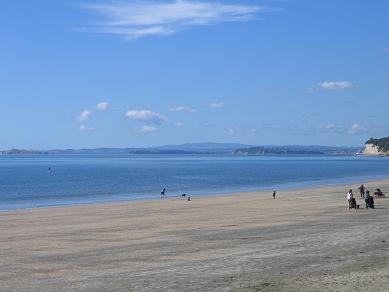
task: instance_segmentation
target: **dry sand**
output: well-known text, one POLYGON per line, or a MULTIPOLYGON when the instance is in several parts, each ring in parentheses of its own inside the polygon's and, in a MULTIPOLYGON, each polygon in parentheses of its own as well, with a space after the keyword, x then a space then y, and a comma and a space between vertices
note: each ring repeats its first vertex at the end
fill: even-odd
MULTIPOLYGON (((158 201, 150 201, 4 212, 0 213, 0 291, 239 291, 389 291, 389 199, 376 199, 376 210, 347 210, 345 197, 347 189, 357 185, 280 192, 276 200, 272 199, 271 193, 251 193, 212 197, 194 197, 191 202, 177 198, 158 201)), ((389 191, 389 179, 366 184, 371 189, 376 186, 389 191)), ((356 200, 364 207, 362 199, 356 200)))

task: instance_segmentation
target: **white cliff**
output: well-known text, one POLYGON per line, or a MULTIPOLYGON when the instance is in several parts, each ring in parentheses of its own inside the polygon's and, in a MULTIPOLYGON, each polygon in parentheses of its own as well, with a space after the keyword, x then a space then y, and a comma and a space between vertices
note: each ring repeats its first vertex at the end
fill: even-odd
POLYGON ((365 148, 363 152, 364 155, 371 155, 375 156, 382 155, 388 155, 389 153, 385 153, 381 152, 380 151, 377 145, 370 144, 366 144, 365 148))

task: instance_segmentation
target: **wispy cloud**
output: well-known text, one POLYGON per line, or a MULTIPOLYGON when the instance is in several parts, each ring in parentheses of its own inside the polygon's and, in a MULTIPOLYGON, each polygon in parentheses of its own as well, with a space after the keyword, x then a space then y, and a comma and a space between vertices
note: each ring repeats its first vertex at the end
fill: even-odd
POLYGON ((326 129, 330 129, 328 130, 336 128, 336 124, 332 123, 333 124, 328 124, 324 126, 325 128, 326 129))
POLYGON ((317 134, 320 129, 316 126, 304 124, 278 124, 268 123, 265 123, 257 125, 253 126, 250 126, 247 130, 252 134, 259 134, 261 135, 267 133, 276 133, 284 135, 313 135, 317 134))
POLYGON ((85 110, 83 111, 79 114, 78 119, 81 122, 83 122, 89 119, 92 113, 90 110, 85 110))
POLYGON ((146 125, 144 126, 142 126, 139 131, 141 133, 152 133, 158 131, 158 128, 152 126, 146 125))
POLYGON ((122 36, 129 41, 148 36, 162 36, 171 35, 194 26, 201 26, 229 22, 246 21, 255 19, 256 14, 264 8, 256 5, 242 5, 226 4, 219 2, 196 0, 153 1, 148 1, 112 2, 108 2, 101 4, 92 4, 86 5, 86 8, 98 14, 104 19, 88 30, 104 33, 108 33, 122 36))
POLYGON ((323 89, 330 90, 332 90, 349 89, 354 87, 354 86, 352 82, 344 81, 328 81, 320 83, 319 82, 319 86, 323 89))
POLYGON ((190 107, 182 106, 176 106, 178 107, 174 107, 170 108, 170 111, 175 112, 185 112, 192 113, 197 112, 197 110, 190 107))
POLYGON ((331 133, 343 135, 348 134, 348 128, 344 126, 333 123, 331 123, 320 127, 317 131, 318 133, 322 133, 327 134, 331 133))
POLYGON ((103 111, 108 110, 110 108, 110 104, 107 102, 101 102, 96 105, 96 109, 103 111))
POLYGON ((209 108, 216 109, 224 108, 225 106, 226 105, 222 102, 213 102, 215 103, 210 103, 208 106, 209 108))
POLYGON ((343 135, 354 135, 363 134, 367 132, 366 128, 357 123, 355 123, 350 126, 342 125, 340 125, 333 123, 324 126, 320 129, 318 129, 318 132, 323 133, 333 133, 343 135))
POLYGON ((378 129, 367 128, 357 123, 352 124, 351 126, 347 125, 341 125, 334 123, 331 123, 323 125, 297 124, 286 125, 274 124, 263 124, 255 126, 250 128, 251 133, 256 133, 260 134, 267 133, 280 133, 290 135, 309 135, 330 134, 343 135, 341 136, 352 135, 359 135, 364 134, 368 132, 374 131, 375 132, 379 131, 383 131, 383 129, 378 129))
POLYGON ((352 82, 346 81, 324 81, 326 82, 322 82, 318 83, 316 87, 309 87, 303 90, 303 94, 304 94, 308 95, 317 93, 321 90, 341 90, 354 88, 355 86, 352 82))
POLYGON ((156 124, 158 125, 163 123, 167 121, 166 117, 158 113, 148 110, 130 110, 126 112, 126 117, 127 117, 133 120, 139 121, 150 124, 156 124))
POLYGON ((79 131, 94 131, 95 129, 95 127, 91 126, 81 125, 79 129, 81 130, 79 131))

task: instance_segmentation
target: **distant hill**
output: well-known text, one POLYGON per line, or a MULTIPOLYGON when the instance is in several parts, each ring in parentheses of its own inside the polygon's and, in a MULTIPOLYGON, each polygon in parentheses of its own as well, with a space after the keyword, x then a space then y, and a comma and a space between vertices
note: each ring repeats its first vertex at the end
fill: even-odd
POLYGON ((9 149, 11 150, 6 150, 0 151, 0 155, 37 155, 46 154, 42 151, 31 150, 13 149, 9 149))
POLYGON ((243 149, 239 149, 235 150, 234 154, 241 155, 257 155, 276 154, 325 154, 325 152, 321 151, 317 151, 308 149, 293 147, 293 148, 286 146, 278 146, 276 147, 252 147, 243 149))
POLYGON ((202 153, 208 153, 213 154, 211 153, 226 154, 232 154, 236 149, 246 147, 251 147, 252 145, 241 144, 235 143, 186 143, 188 144, 174 145, 168 145, 155 147, 152 149, 165 150, 174 150, 174 151, 178 150, 195 152, 202 153))
POLYGON ((312 155, 352 155, 357 153, 361 151, 361 147, 348 147, 324 146, 311 146, 288 145, 284 146, 260 146, 245 148, 236 149, 233 154, 240 155, 283 155, 287 154, 312 155))
POLYGON ((169 154, 173 155, 186 154, 213 154, 258 155, 298 154, 312 154, 343 155, 351 155, 362 150, 358 147, 342 147, 320 146, 296 146, 292 145, 286 146, 256 146, 234 143, 187 143, 189 144, 169 145, 155 147, 137 148, 106 148, 84 149, 57 149, 40 151, 30 150, 20 150, 16 149, 0 151, 1 155, 37 155, 42 154, 53 155, 57 154, 62 155, 126 155, 131 154, 135 155, 140 154, 169 154))
POLYGON ((31 150, 13 149, 0 151, 0 155, 39 155, 46 154, 51 155, 55 154, 64 155, 115 155, 138 154, 232 154, 236 148, 249 147, 250 145, 234 143, 186 143, 188 144, 172 145, 167 145, 154 147, 136 148, 105 148, 83 149, 55 149, 38 151, 40 150, 31 150))
POLYGON ((67 149, 63 150, 59 149, 46 151, 49 154, 87 154, 91 155, 96 154, 232 154, 234 150, 240 147, 249 147, 250 145, 241 144, 233 143, 186 143, 188 144, 172 145, 166 145, 153 147, 137 148, 107 148, 85 149, 67 149))

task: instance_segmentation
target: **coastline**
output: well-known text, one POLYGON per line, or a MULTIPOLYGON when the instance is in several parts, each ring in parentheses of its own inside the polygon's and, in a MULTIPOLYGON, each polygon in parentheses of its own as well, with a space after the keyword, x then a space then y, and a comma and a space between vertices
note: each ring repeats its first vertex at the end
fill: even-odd
MULTIPOLYGON (((314 180, 307 181, 289 182, 271 185, 262 186, 243 187, 227 190, 210 190, 198 191, 194 193, 186 192, 193 197, 201 198, 204 197, 235 196, 238 194, 246 194, 271 192, 275 190, 278 192, 283 192, 303 190, 315 188, 320 188, 340 186, 344 185, 372 183, 382 181, 389 179, 389 173, 385 173, 380 175, 370 175, 350 176, 338 178, 314 180)), ((121 198, 99 199, 91 199, 90 201, 69 203, 59 203, 48 205, 29 207, 22 207, 0 208, 0 213, 18 211, 38 209, 37 210, 56 208, 68 208, 80 206, 115 204, 124 204, 134 202, 141 202, 160 201, 159 193, 155 195, 137 196, 118 196, 121 198)), ((169 195, 169 191, 167 197, 171 199, 182 197, 180 194, 169 195)))
MULTIPOLYGON (((344 184, 279 192, 275 201, 268 192, 239 193, 232 195, 204 196, 194 197, 192 202, 179 198, 162 200, 136 201, 38 209, 9 211, 0 213, 0 273, 1 291, 56 291, 60 290, 95 291, 146 291, 158 289, 164 291, 332 291, 384 291, 389 284, 389 213, 389 199, 376 199, 376 210, 366 210, 357 190, 358 184, 344 184), (348 210, 345 195, 350 187, 354 189, 360 210, 348 210)), ((385 193, 389 189, 389 179, 366 182, 367 188, 381 187, 385 193)))

